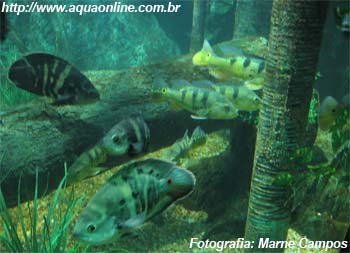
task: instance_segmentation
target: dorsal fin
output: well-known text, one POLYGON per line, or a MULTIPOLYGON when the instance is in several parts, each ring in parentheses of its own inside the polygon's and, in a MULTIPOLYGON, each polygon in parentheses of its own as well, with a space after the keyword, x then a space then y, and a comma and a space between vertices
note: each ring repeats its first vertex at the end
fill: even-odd
POLYGON ((170 85, 171 88, 179 89, 180 88, 187 88, 191 86, 191 83, 186 80, 182 79, 174 79, 176 80, 171 80, 170 85))
POLYGON ((212 52, 213 54, 213 50, 208 40, 206 38, 203 42, 202 50, 205 51, 212 52))
POLYGON ((208 80, 197 80, 192 82, 192 86, 199 88, 204 89, 214 90, 213 86, 215 86, 215 83, 212 82, 208 80))

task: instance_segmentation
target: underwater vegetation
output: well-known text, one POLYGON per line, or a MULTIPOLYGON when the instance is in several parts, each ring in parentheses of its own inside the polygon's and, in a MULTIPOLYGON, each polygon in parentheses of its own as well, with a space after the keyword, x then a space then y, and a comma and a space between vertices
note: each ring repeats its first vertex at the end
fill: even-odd
MULTIPOLYGON (((1 189, 0 192, 0 216, 3 227, 0 231, 0 250, 8 252, 36 252, 41 253, 67 252, 68 248, 68 241, 70 225, 76 214, 76 208, 81 202, 82 198, 76 196, 72 190, 68 195, 63 195, 63 188, 65 187, 66 177, 63 178, 52 198, 51 202, 45 207, 46 211, 44 216, 39 215, 38 183, 38 171, 36 171, 35 192, 34 199, 31 206, 29 203, 22 203, 18 195, 18 203, 17 214, 11 213, 7 207, 1 189), (28 219, 29 216, 29 225, 28 219)), ((86 248, 81 249, 77 243, 73 247, 71 244, 69 252, 86 252, 86 248)))

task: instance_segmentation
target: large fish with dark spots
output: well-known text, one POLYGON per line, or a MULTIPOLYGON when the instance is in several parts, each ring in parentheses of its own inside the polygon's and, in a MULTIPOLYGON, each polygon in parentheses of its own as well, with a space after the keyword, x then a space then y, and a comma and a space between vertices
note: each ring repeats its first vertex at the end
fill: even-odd
POLYGON ((153 94, 154 98, 168 101, 173 109, 178 110, 186 110, 192 113, 191 117, 195 119, 235 119, 238 115, 238 111, 229 100, 220 94, 213 90, 202 87, 195 87, 185 80, 172 80, 169 85, 162 79, 156 78, 154 81, 153 94))
POLYGON ((54 99, 54 104, 58 105, 69 104, 85 104, 94 102, 99 100, 99 93, 87 77, 79 71, 79 70, 63 59, 53 55, 45 53, 32 53, 21 58, 14 62, 9 68, 8 77, 17 87, 41 96, 46 96, 54 99))
POLYGON ((69 168, 67 182, 70 184, 81 181, 85 179, 96 175, 107 169, 100 165, 108 160, 109 157, 115 157, 125 155, 135 155, 147 150, 150 142, 150 131, 144 119, 140 116, 135 116, 121 121, 108 131, 108 133, 92 148, 82 153, 69 168))
POLYGON ((188 195, 193 191, 195 184, 195 176, 189 171, 178 167, 174 164, 163 160, 151 159, 136 161, 127 164, 113 176, 102 187, 92 198, 82 212, 73 228, 73 238, 83 243, 92 245, 105 244, 114 241, 155 216, 161 213, 168 207, 177 200, 183 198, 188 195))

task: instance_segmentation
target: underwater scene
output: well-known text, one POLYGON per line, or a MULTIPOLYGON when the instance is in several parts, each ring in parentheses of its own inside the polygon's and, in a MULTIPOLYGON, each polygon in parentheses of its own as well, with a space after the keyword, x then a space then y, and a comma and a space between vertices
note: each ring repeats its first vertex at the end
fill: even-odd
POLYGON ((150 252, 160 253, 191 252, 349 252, 350 208, 350 72, 349 61, 350 1, 280 0, 0 0, 0 252, 107 252, 129 253, 150 252))

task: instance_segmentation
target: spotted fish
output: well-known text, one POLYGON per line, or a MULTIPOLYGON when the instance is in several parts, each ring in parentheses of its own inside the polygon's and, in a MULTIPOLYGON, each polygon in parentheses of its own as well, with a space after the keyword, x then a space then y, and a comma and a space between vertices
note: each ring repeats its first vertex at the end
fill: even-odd
POLYGON ((238 55, 227 58, 217 56, 211 47, 208 41, 205 39, 202 49, 193 56, 192 61, 194 65, 199 66, 206 67, 209 69, 209 73, 216 78, 222 80, 235 80, 233 79, 247 80, 246 84, 251 90, 260 89, 264 81, 265 73, 265 61, 261 59, 251 57, 247 57, 243 55, 238 55))
POLYGON ((99 100, 99 93, 87 77, 76 68, 63 59, 53 55, 45 53, 33 53, 22 57, 13 63, 9 68, 8 77, 17 87, 38 95, 53 98, 55 105, 72 104, 85 104, 94 102, 99 100))
POLYGON ((195 184, 195 176, 189 171, 178 167, 172 163, 163 160, 151 159, 137 161, 133 161, 127 164, 106 182, 92 198, 82 212, 73 228, 73 238, 83 243, 93 245, 111 243, 140 225, 161 213, 168 207, 177 200, 183 198, 188 195, 193 191, 195 184))
POLYGON ((157 78, 154 82, 154 87, 153 92, 155 97, 160 98, 169 102, 172 108, 182 110, 186 110, 192 113, 191 117, 195 119, 235 119, 238 115, 238 111, 232 104, 232 103, 223 96, 212 90, 193 86, 185 80, 173 80, 169 85, 162 79, 157 78))

